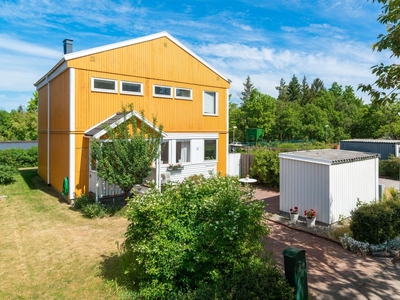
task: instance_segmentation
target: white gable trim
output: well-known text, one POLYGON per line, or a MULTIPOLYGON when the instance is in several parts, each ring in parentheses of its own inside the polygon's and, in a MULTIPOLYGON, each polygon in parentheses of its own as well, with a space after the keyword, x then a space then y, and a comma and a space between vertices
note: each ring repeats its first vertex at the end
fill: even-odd
MULTIPOLYGON (((160 129, 156 126, 153 125, 149 120, 145 119, 143 119, 141 115, 138 112, 134 111, 130 111, 132 112, 127 113, 125 117, 122 114, 121 118, 116 121, 110 125, 111 129, 116 127, 133 116, 135 116, 135 118, 145 122, 145 124, 154 130, 160 133, 160 129)), ((106 129, 103 129, 96 134, 89 138, 99 139, 99 138, 107 133, 106 129)), ((108 118, 97 124, 89 129, 85 131, 85 134, 89 132, 93 129, 99 126, 107 120, 117 115, 116 113, 108 118)), ((163 132, 162 133, 162 137, 166 137, 168 135, 163 132)))

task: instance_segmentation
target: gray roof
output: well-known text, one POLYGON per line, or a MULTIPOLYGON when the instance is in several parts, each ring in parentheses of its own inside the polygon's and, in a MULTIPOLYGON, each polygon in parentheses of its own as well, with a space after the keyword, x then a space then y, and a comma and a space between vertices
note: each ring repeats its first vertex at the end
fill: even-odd
POLYGON ((381 139, 380 139, 351 139, 347 140, 342 140, 339 142, 353 142, 370 143, 383 143, 388 144, 386 143, 393 144, 400 144, 400 140, 381 139))
POLYGON ((280 153, 278 157, 282 158, 305 161, 322 164, 331 165, 347 163, 357 161, 373 159, 380 157, 380 154, 376 153, 364 152, 343 150, 331 149, 319 149, 317 150, 312 150, 280 153))
POLYGON ((105 129, 106 125, 110 126, 116 122, 120 119, 123 118, 123 113, 119 112, 116 113, 116 114, 96 125, 85 132, 85 136, 90 137, 92 137, 101 132, 105 129))

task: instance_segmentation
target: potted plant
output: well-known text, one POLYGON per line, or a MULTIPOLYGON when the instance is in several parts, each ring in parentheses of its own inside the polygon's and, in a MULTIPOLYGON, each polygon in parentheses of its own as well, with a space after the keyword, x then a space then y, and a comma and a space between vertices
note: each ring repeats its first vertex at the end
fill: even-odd
POLYGON ((307 211, 306 209, 304 212, 304 214, 306 218, 307 222, 307 226, 311 227, 315 226, 316 216, 316 212, 315 210, 311 208, 311 209, 307 211))
POLYGON ((292 223, 297 223, 299 215, 298 207, 296 206, 293 207, 295 208, 290 208, 290 219, 292 223))

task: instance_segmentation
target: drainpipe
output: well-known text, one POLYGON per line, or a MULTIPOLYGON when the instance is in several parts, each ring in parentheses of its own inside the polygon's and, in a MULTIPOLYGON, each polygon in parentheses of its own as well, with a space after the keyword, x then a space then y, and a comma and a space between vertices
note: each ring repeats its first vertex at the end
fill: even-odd
POLYGON ((47 184, 50 185, 50 84, 48 78, 48 76, 46 76, 47 86, 48 90, 47 101, 47 184))

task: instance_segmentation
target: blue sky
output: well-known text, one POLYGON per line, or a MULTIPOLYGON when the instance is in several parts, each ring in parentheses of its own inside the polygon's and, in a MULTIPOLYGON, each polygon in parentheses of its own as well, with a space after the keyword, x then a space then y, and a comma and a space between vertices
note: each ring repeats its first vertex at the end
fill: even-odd
MULTIPOLYGON (((59 61, 63 54, 62 41, 66 38, 73 39, 73 50, 77 51, 165 31, 169 33, 232 81, 231 88, 232 100, 238 103, 245 79, 249 74, 255 87, 264 93, 275 97, 281 77, 288 83, 295 74, 300 82, 305 75, 310 84, 318 76, 328 88, 335 81, 344 86, 351 85, 356 90, 359 83, 372 83, 375 79, 370 70, 371 66, 389 60, 389 53, 373 53, 370 46, 377 41, 376 37, 386 29, 376 21, 381 10, 380 4, 362 0, 232 0, 228 1, 214 0, 174 1, 74 0, 32 0, 14 1, 0 0, 0 109, 11 110, 27 104, 36 88, 32 85, 59 61)), ((357 92, 366 104, 370 101, 367 96, 357 92)))

